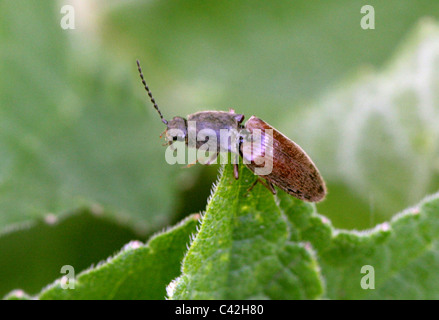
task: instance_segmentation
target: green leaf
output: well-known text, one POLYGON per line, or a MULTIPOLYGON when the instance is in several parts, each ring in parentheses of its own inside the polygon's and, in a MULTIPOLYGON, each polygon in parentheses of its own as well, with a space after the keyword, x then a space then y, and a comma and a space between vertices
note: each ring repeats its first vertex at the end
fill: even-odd
MULTIPOLYGON (((154 237, 145 246, 138 242, 130 242, 119 254, 105 262, 78 275, 74 290, 63 290, 58 281, 44 290, 38 297, 42 299, 160 299, 164 297, 166 284, 169 299, 311 299, 318 298, 341 299, 439 299, 439 277, 436 272, 439 267, 439 193, 426 199, 420 204, 396 216, 392 221, 376 226, 373 230, 361 232, 334 229, 329 220, 316 212, 315 205, 301 201, 281 191, 275 197, 261 183, 248 191, 257 178, 244 166, 240 166, 240 180, 233 179, 233 166, 227 165, 209 202, 199 230, 185 255, 186 247, 190 236, 195 230, 200 216, 194 215, 186 219, 178 226, 154 237), (370 284, 370 270, 362 271, 364 266, 373 268, 373 289, 362 288, 362 283, 366 276, 370 284)), ((7 299, 28 299, 29 295, 17 290, 8 294, 7 299)))
POLYGON ((290 240, 290 231, 287 223, 276 203, 272 193, 259 183, 249 192, 248 190, 255 180, 254 174, 244 166, 240 167, 240 180, 234 180, 232 165, 226 165, 217 187, 207 207, 200 229, 183 261, 183 274, 168 286, 168 296, 173 299, 308 299, 319 297, 322 293, 322 285, 314 255, 305 244, 290 240))
POLYGON ((427 198, 417 206, 403 212, 390 221, 377 226, 373 230, 360 232, 337 230, 333 229, 328 219, 318 215, 311 206, 295 199, 283 193, 279 193, 280 206, 287 217, 289 222, 297 232, 291 236, 295 241, 308 241, 316 251, 319 265, 326 284, 326 296, 331 299, 439 299, 439 276, 437 272, 439 265, 439 194, 427 198), (363 289, 361 285, 362 277, 366 281, 370 277, 370 272, 361 269, 365 266, 373 266, 375 283, 374 289, 363 289))
POLYGON ((128 243, 121 252, 104 262, 78 275, 76 279, 74 289, 62 289, 60 280, 44 289, 38 297, 40 299, 163 299, 166 294, 165 288, 168 283, 179 274, 182 259, 191 235, 196 229, 199 215, 191 215, 176 226, 151 238, 146 245, 136 241, 128 243))
POLYGON ((320 298, 325 285, 325 299, 439 299, 439 277, 436 272, 439 265, 439 194, 428 198, 418 206, 397 215, 392 221, 376 226, 373 230, 361 232, 338 230, 333 228, 330 221, 316 212, 315 205, 298 200, 283 192, 278 192, 278 203, 264 186, 258 185, 250 192, 246 192, 256 178, 242 165, 239 180, 234 180, 231 166, 226 166, 223 174, 208 206, 200 229, 183 261, 183 274, 168 286, 168 296, 173 299, 241 299, 268 298, 279 299, 320 298), (362 280, 367 282, 372 273, 361 268, 373 267, 374 289, 362 288, 362 280))

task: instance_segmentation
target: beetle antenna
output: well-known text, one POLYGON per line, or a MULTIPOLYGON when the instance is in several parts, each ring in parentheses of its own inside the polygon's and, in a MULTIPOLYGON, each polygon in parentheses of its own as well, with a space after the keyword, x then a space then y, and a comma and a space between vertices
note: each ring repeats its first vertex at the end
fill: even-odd
POLYGON ((167 120, 165 120, 160 110, 159 109, 157 104, 154 98, 153 97, 151 92, 144 78, 140 64, 139 60, 136 60, 138 68, 139 74, 145 89, 154 107, 157 111, 160 117, 162 122, 166 125, 168 124, 167 120))

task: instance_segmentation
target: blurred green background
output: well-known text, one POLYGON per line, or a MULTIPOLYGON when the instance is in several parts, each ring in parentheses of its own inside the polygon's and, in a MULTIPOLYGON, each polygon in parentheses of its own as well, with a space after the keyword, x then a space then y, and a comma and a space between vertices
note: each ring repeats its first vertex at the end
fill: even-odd
POLYGON ((317 205, 319 212, 328 217, 337 228, 368 229, 439 189, 438 110, 437 99, 430 103, 430 114, 423 113, 422 98, 438 87, 437 74, 419 81, 420 96, 408 90, 392 91, 392 100, 385 100, 390 94, 381 90, 403 79, 415 78, 419 71, 413 64, 424 34, 437 34, 434 23, 439 14, 439 2, 398 0, 374 1, 339 0, 335 1, 121 1, 48 1, 0 0, 0 296, 19 287, 32 294, 59 276, 62 265, 73 265, 77 273, 116 252, 129 240, 142 240, 191 213, 203 210, 218 172, 218 166, 185 168, 167 165, 159 135, 165 129, 149 102, 138 77, 135 61, 140 60, 148 83, 165 117, 182 116, 201 110, 235 110, 248 118, 253 114, 267 121, 301 145, 313 159, 327 182, 329 193, 326 201, 317 205), (360 27, 361 7, 367 4, 375 8, 375 30, 364 30, 360 27), (67 3, 75 9, 75 30, 62 30, 60 9, 67 3))

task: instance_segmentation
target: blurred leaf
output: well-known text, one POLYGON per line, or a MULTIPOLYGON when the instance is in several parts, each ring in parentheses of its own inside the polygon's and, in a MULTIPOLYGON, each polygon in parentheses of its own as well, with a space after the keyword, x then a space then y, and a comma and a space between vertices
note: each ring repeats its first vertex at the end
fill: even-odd
POLYGON ((176 226, 151 238, 146 245, 136 241, 128 243, 121 252, 99 265, 84 272, 77 276, 74 289, 62 289, 59 280, 42 291, 39 296, 40 299, 78 299, 82 300, 97 299, 163 299, 166 293, 165 289, 167 284, 179 274, 182 259, 191 235, 196 229, 199 215, 191 215, 176 226))
POLYGON ((63 30, 60 26, 60 6, 55 2, 20 1, 0 1, 1 46, 0 50, 1 66, 0 75, 0 230, 13 223, 31 220, 50 213, 57 215, 84 205, 89 206, 98 203, 104 207, 106 213, 115 212, 118 218, 130 223, 138 229, 150 231, 167 224, 173 200, 169 195, 174 189, 175 169, 164 162, 164 151, 158 138, 163 129, 156 114, 151 120, 145 110, 146 97, 139 80, 134 59, 126 63, 122 63, 110 56, 99 44, 97 35, 91 30, 63 30))
MULTIPOLYGON (((291 136, 307 146, 307 150, 313 157, 327 180, 344 184, 361 200, 349 207, 340 206, 340 202, 324 203, 319 211, 326 213, 325 207, 333 209, 329 216, 337 215, 338 220, 344 219, 352 221, 352 210, 357 211, 355 218, 366 222, 366 226, 370 225, 370 215, 375 215, 372 222, 383 221, 390 218, 390 214, 401 210, 420 201, 424 196, 439 189, 439 105, 439 25, 431 20, 424 20, 399 50, 389 65, 379 72, 364 70, 361 74, 341 85, 332 92, 321 98, 319 104, 292 125, 291 136), (359 215, 355 206, 362 202, 370 206, 370 210, 362 210, 364 215, 359 215)), ((344 197, 335 195, 334 200, 344 197)), ((329 184, 329 192, 331 197, 331 184, 329 184)))
POLYGON ((390 222, 379 225, 372 230, 359 233, 333 229, 328 219, 316 214, 313 206, 297 200, 283 193, 279 193, 280 206, 287 217, 292 229, 297 231, 291 235, 293 241, 309 241, 315 250, 318 262, 326 287, 326 296, 331 299, 439 299, 439 277, 437 271, 439 264, 439 193, 426 199, 420 204, 398 215, 390 222), (362 289, 361 284, 362 278, 371 276, 370 272, 362 271, 363 266, 372 266, 374 270, 375 289, 362 289))
POLYGON ((322 285, 315 260, 311 251, 303 244, 289 241, 289 232, 287 224, 275 202, 274 198, 270 191, 260 184, 253 188, 251 192, 247 191, 255 180, 254 174, 242 164, 239 181, 233 178, 233 165, 226 165, 217 187, 207 207, 200 229, 183 261, 183 274, 168 286, 168 296, 173 299, 260 299, 264 298, 281 299, 310 299, 318 297, 322 294, 322 285))
POLYGON ((47 215, 43 219, 29 223, 14 225, 0 235, 0 255, 1 259, 0 268, 0 297, 15 288, 19 288, 31 294, 35 294, 40 291, 42 287, 60 277, 60 271, 63 265, 72 265, 79 272, 106 258, 120 248, 129 241, 136 239, 142 240, 145 237, 135 233, 129 228, 118 222, 108 218, 101 208, 95 207, 90 209, 86 208, 77 210, 67 215, 63 215, 61 219, 54 215, 47 215))
POLYGON ((371 0, 366 3, 375 7, 376 17, 376 30, 363 30, 360 26, 361 8, 366 4, 361 0, 317 1, 298 0, 294 1, 278 0, 268 2, 261 0, 224 1, 212 0, 203 4, 196 0, 176 1, 117 1, 118 5, 100 10, 106 13, 103 23, 103 39, 108 46, 112 46, 115 38, 122 38, 125 44, 115 50, 130 57, 137 53, 145 63, 148 82, 154 83, 166 114, 184 115, 206 109, 226 109, 233 107, 249 117, 252 113, 276 125, 280 124, 279 114, 291 114, 291 110, 306 108, 301 102, 308 102, 332 86, 362 64, 382 65, 403 36, 425 15, 439 17, 439 2, 425 0, 412 1, 408 0, 371 0))

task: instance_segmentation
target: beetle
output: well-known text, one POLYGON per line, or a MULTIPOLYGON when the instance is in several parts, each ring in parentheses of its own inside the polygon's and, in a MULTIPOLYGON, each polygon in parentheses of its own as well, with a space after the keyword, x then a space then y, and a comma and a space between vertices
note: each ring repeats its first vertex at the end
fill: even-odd
MULTIPOLYGON (((249 189, 250 191, 256 183, 260 182, 274 194, 276 193, 275 185, 296 198, 309 202, 320 202, 326 197, 326 188, 325 183, 317 168, 311 159, 301 147, 266 122, 254 116, 250 117, 248 121, 243 125, 244 115, 237 113, 232 109, 228 111, 202 111, 190 115, 186 118, 175 116, 168 122, 163 116, 144 78, 140 64, 137 59, 137 66, 142 83, 153 105, 166 127, 164 134, 169 144, 178 141, 184 141, 187 145, 191 127, 187 124, 193 120, 198 124, 193 134, 197 134, 203 129, 211 129, 219 139, 221 130, 232 130, 238 133, 238 147, 235 153, 243 158, 247 167, 256 174, 260 168, 266 165, 267 153, 271 154, 272 167, 270 172, 262 177, 265 181, 260 176, 249 189), (256 132, 260 132, 259 139, 261 143, 259 147, 244 142, 253 139, 256 132)), ((225 145, 222 141, 218 140, 217 156, 221 149, 233 152, 230 144, 225 145)), ((238 164, 234 163, 234 174, 235 180, 239 178, 238 164)), ((198 148, 206 141, 197 141, 194 147, 198 148)))

